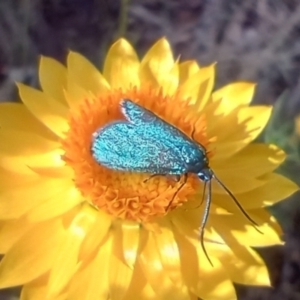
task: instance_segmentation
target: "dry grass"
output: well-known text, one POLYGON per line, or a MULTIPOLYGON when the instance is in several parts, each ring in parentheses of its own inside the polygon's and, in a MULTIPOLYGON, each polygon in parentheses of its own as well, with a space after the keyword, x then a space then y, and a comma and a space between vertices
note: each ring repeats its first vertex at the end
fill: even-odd
MULTIPOLYGON (((298 92, 300 88, 300 2, 296 0, 232 0, 228 1, 210 0, 171 0, 167 1, 161 0, 123 0, 129 2, 128 23, 121 27, 119 23, 120 1, 96 0, 0 0, 0 66, 13 78, 20 75, 15 69, 20 69, 26 78, 34 76, 33 72, 40 54, 51 56, 63 61, 69 49, 80 51, 96 63, 101 64, 108 45, 122 33, 136 45, 141 54, 159 37, 166 36, 171 42, 176 53, 184 59, 193 58, 205 65, 218 60, 217 87, 233 80, 249 80, 259 82, 255 101, 267 103, 272 103, 287 88, 293 92, 287 107, 290 112, 299 107, 298 92)), ((6 91, 3 99, 8 99, 6 91)))

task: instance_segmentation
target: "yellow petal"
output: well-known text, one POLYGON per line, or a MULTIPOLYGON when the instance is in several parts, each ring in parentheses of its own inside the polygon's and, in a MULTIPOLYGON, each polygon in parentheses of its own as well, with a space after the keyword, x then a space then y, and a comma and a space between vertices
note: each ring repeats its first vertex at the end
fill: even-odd
POLYGON ((76 110, 79 104, 80 104, 85 100, 94 98, 94 95, 90 92, 82 88, 69 77, 67 79, 67 89, 68 90, 64 91, 65 98, 67 102, 71 109, 76 110))
POLYGON ((118 224, 114 231, 113 236, 113 242, 111 251, 110 264, 109 280, 110 290, 110 295, 112 299, 123 299, 130 285, 133 274, 134 269, 129 267, 126 263, 123 258, 124 257, 122 245, 122 232, 120 224, 118 224))
POLYGON ((66 164, 62 159, 64 152, 62 149, 55 149, 49 152, 34 155, 30 156, 26 156, 26 164, 30 169, 39 174, 45 176, 57 178, 58 177, 72 177, 73 173, 72 169, 68 166, 66 164))
POLYGON ((106 80, 93 64, 89 61, 83 56, 78 53, 74 52, 70 52, 67 59, 68 77, 82 88, 85 90, 89 91, 95 95, 95 96, 99 96, 100 94, 109 90, 109 85, 106 80))
POLYGON ((39 120, 53 132, 60 137, 64 137, 64 133, 68 130, 68 126, 67 119, 68 111, 66 107, 58 102, 57 102, 52 98, 44 93, 27 86, 19 83, 18 85, 20 96, 23 102, 29 110, 33 113, 35 117, 39 120))
POLYGON ((179 92, 179 97, 185 99, 189 99, 190 103, 195 104, 195 109, 199 112, 201 112, 207 103, 210 98, 215 78, 215 63, 207 67, 201 68, 200 67, 199 71, 192 76, 187 79, 180 87, 179 92))
POLYGON ((177 90, 179 82, 179 67, 177 62, 175 62, 173 66, 170 70, 166 75, 164 79, 161 83, 162 90, 164 95, 170 95, 170 96, 174 95, 177 90))
POLYGON ((227 265, 226 268, 230 274, 231 279, 235 282, 238 283, 246 285, 261 286, 271 286, 269 274, 267 268, 264 264, 258 265, 250 265, 246 262, 241 262, 238 264, 234 264, 234 268, 231 268, 232 264, 227 263, 223 265, 227 265))
POLYGON ((70 166, 66 165, 65 161, 62 158, 64 154, 63 150, 58 148, 46 153, 29 156, 26 157, 26 165, 32 170, 38 174, 43 176, 57 178, 73 178, 73 171, 70 166))
POLYGON ((84 266, 84 265, 80 268, 74 276, 70 285, 69 299, 76 300, 107 300, 109 296, 109 274, 111 266, 110 262, 112 243, 112 239, 110 235, 104 242, 99 248, 92 259, 84 266))
POLYGON ((153 288, 159 299, 179 299, 177 300, 185 299, 184 293, 181 288, 173 284, 169 277, 169 274, 164 270, 159 253, 157 252, 153 233, 149 232, 146 244, 143 249, 138 258, 143 272, 149 283, 153 288))
POLYGON ((211 160, 211 167, 219 172, 224 172, 226 167, 226 171, 235 172, 242 175, 246 173, 246 176, 258 176, 272 171, 285 160, 286 156, 284 151, 274 145, 260 144, 250 144, 234 156, 225 161, 226 163, 218 161, 218 156, 215 160, 211 160))
MULTIPOLYGON (((219 141, 224 140, 228 140, 230 137, 230 140, 239 140, 243 137, 247 136, 251 138, 251 141, 258 136, 269 120, 270 116, 272 112, 272 106, 252 106, 250 107, 244 107, 238 110, 237 114, 237 118, 236 120, 238 127, 233 130, 232 126, 225 128, 228 130, 223 131, 221 135, 217 136, 219 141)), ((234 123, 230 125, 235 125, 234 123)))
MULTIPOLYGON (((238 124, 245 124, 246 131, 251 139, 252 142, 262 131, 268 122, 270 118, 272 111, 272 106, 253 106, 251 107, 245 107, 240 109, 238 113, 238 124)), ((232 137, 233 141, 234 139, 238 140, 240 139, 240 135, 237 131, 232 137)))
POLYGON ((180 84, 184 83, 187 79, 197 73, 199 69, 198 63, 195 61, 186 61, 179 64, 179 82, 180 84))
MULTIPOLYGON (((182 286, 182 295, 184 295, 185 289, 186 287, 197 286, 199 279, 198 257, 195 248, 189 243, 184 238, 185 233, 191 234, 192 232, 193 238, 197 238, 196 234, 194 229, 199 227, 199 213, 195 214, 197 217, 197 223, 196 227, 193 227, 189 219, 190 213, 187 218, 187 212, 184 208, 175 210, 176 214, 172 212, 172 217, 178 213, 178 211, 184 212, 183 217, 186 226, 181 227, 181 224, 177 223, 177 217, 170 219, 175 227, 172 225, 174 238, 178 245, 179 255, 180 255, 182 278, 184 278, 185 286, 182 286), (179 231, 184 227, 185 227, 184 234, 180 234, 179 231)), ((137 282, 139 279, 139 286, 144 287, 143 292, 147 293, 148 298, 145 295, 145 299, 160 299, 157 295, 152 296, 153 290, 148 288, 147 284, 149 283, 148 279, 144 279, 146 283, 143 282, 144 273, 140 274, 136 273, 136 275, 133 279, 133 282, 137 282)), ((142 292, 137 290, 139 288, 135 285, 132 285, 130 291, 134 293, 129 295, 134 295, 142 292)), ((181 299, 194 299, 191 292, 188 298, 184 297, 181 299)), ((140 265, 138 263, 135 268, 138 273, 140 265)), ((156 232, 156 236, 162 232, 161 230, 158 232, 156 232)), ((140 239, 145 242, 146 238, 144 234, 144 239, 140 239)), ((193 209, 192 214, 196 211, 193 209)), ((127 300, 131 300, 130 296, 127 300)), ((163 258, 161 262, 165 261, 163 258)))
POLYGON ((51 167, 49 166, 56 167, 61 167, 65 165, 65 163, 62 159, 62 156, 64 153, 63 149, 57 148, 51 151, 26 157, 26 159, 28 166, 33 167, 51 167))
MULTIPOLYGON (((255 219, 259 221, 257 222, 260 224, 266 225, 266 223, 268 224, 270 228, 267 228, 263 233, 265 232, 266 236, 269 234, 268 230, 269 230, 271 234, 272 231, 276 231, 277 234, 279 238, 280 238, 278 243, 276 244, 283 244, 282 239, 283 232, 281 227, 274 216, 266 209, 255 209, 250 211, 254 216, 255 219)), ((275 240, 274 245, 276 242, 275 240)), ((255 247, 259 247, 259 244, 258 246, 255 247)), ((264 228, 261 229, 264 230, 264 228)))
POLYGON ((139 223, 133 222, 129 222, 123 221, 121 227, 122 225, 122 246, 124 258, 125 261, 129 267, 134 268, 137 256, 139 243, 140 227, 139 223))
MULTIPOLYGON (((156 244, 157 250, 160 253, 161 261, 164 267, 164 269, 168 274, 168 275, 175 285, 182 287, 185 285, 183 281, 181 269, 180 255, 177 242, 176 243, 171 224, 166 222, 165 220, 158 220, 161 228, 161 233, 155 235, 156 244)), ((185 290, 185 298, 189 297, 188 296, 188 292, 189 291, 185 290)))
POLYGON ((33 224, 29 223, 27 219, 23 217, 16 220, 11 220, 4 222, 0 225, 0 253, 7 253, 12 246, 29 230, 32 228, 33 224))
POLYGON ((63 91, 66 87, 66 83, 67 71, 66 67, 56 60, 50 57, 42 56, 40 60, 39 69, 39 77, 40 83, 42 90, 52 98, 58 100, 62 104, 66 106, 67 104, 65 100, 63 91))
MULTIPOLYGON (((53 141, 47 139, 42 136, 29 132, 25 131, 5 129, 1 129, 0 134, 0 139, 6 143, 0 143, 0 152, 13 156, 17 155, 20 156, 24 156, 28 155, 39 154, 42 152, 50 151, 58 147, 59 144, 53 141)), ((6 158, 2 156, 2 161, 6 158)))
POLYGON ((278 234, 279 226, 265 211, 266 215, 262 219, 255 210, 252 210, 247 212, 258 224, 257 229, 261 232, 258 232, 250 221, 241 213, 236 213, 232 216, 219 215, 211 214, 211 224, 214 224, 214 227, 219 234, 223 237, 230 234, 231 237, 240 243, 244 245, 261 247, 281 244, 282 242, 278 234))
POLYGON ((96 217, 96 213, 94 209, 87 205, 83 207, 79 213, 77 213, 70 225, 67 229, 65 234, 64 239, 60 244, 59 248, 56 254, 56 258, 52 265, 49 279, 48 292, 50 298, 60 293, 63 289, 69 282, 75 272, 78 268, 78 257, 79 249, 84 238, 87 232, 91 229, 94 224, 96 217))
MULTIPOLYGON (((208 272, 202 271, 203 276, 201 281, 199 280, 198 286, 195 290, 196 294, 203 299, 211 300, 220 299, 237 300, 237 296, 233 284, 232 280, 227 273, 223 266, 215 260, 213 269, 208 272), (207 280, 207 278, 213 278, 213 280, 207 280)), ((202 264, 204 259, 208 259, 203 256, 202 259, 202 264)))
POLYGON ((236 108, 240 106, 245 106, 249 105, 253 97, 256 84, 249 82, 238 82, 236 83, 229 84, 216 91, 212 94, 212 97, 213 101, 217 101, 217 100, 221 99, 222 109, 225 113, 226 114, 236 108))
MULTIPOLYGON (((261 177, 264 183, 263 185, 255 189, 250 190, 247 192, 236 195, 237 199, 242 206, 246 209, 250 209, 257 208, 264 206, 269 206, 274 204, 288 197, 299 189, 299 188, 296 184, 285 177, 281 175, 274 173, 270 173, 272 174, 267 174, 261 177)), ((225 194, 214 194, 213 202, 218 206, 225 208, 231 212, 237 213, 239 210, 232 200, 225 194)))
POLYGON ((220 121, 214 126, 208 126, 208 132, 209 136, 217 136, 217 139, 213 146, 215 151, 215 155, 218 155, 218 159, 226 159, 239 151, 256 138, 260 134, 267 123, 272 112, 272 108, 267 106, 254 106, 252 107, 247 107, 239 109, 236 116, 234 111, 230 116, 228 116, 221 118, 216 118, 220 121))
POLYGON ((63 225, 60 220, 52 220, 54 221, 42 223, 27 232, 10 250, 3 258, 0 264, 0 287, 2 288, 20 285, 27 283, 40 276, 48 270, 49 270, 56 255, 57 248, 62 242, 63 234, 64 230, 63 225))
POLYGON ((169 42, 164 38, 162 38, 156 42, 147 52, 143 58, 142 61, 142 65, 147 62, 152 61, 153 66, 156 65, 156 69, 160 75, 161 77, 163 72, 164 71, 168 70, 173 67, 174 61, 172 51, 169 42))
MULTIPOLYGON (((17 218, 39 205, 42 207, 45 205, 43 203, 48 201, 53 198, 56 199, 56 195, 61 193, 67 191, 70 186, 70 181, 63 180, 59 179, 39 179, 31 184, 23 186, 20 186, 16 189, 12 189, 12 188, 5 190, 1 193, 0 204, 0 215, 2 219, 6 219, 17 218)), ((47 211, 51 216, 52 212, 47 211)), ((71 183, 72 187, 73 185, 72 181, 71 183)), ((69 201, 66 199, 67 203, 69 201)), ((62 206, 64 205, 62 202, 62 206)))
MULTIPOLYGON (((37 172, 32 168, 26 164, 28 156, 13 156, 6 154, 1 157, 0 155, 0 160, 2 168, 2 169, 7 171, 12 174, 16 174, 16 178, 22 176, 29 176, 29 178, 23 178, 24 182, 28 179, 33 178, 33 177, 37 172)), ((63 171, 58 168, 58 172, 56 172, 57 175, 62 175, 59 177, 65 177, 66 174, 70 175, 70 170, 65 170, 64 174, 60 174, 59 171, 63 171)), ((6 181, 9 185, 9 180, 5 178, 5 183, 6 181)), ((3 151, 4 154, 7 151, 3 151)), ((15 180, 16 182, 19 180, 15 180)))
POLYGON ((93 228, 91 228, 89 232, 87 232, 86 236, 82 244, 80 252, 80 258, 83 259, 87 257, 93 253, 97 247, 103 243, 103 241, 107 236, 109 234, 109 230, 112 224, 112 217, 101 210, 100 210, 98 211, 97 212, 97 217, 95 221, 95 224, 93 228))
POLYGON ((219 259, 223 266, 223 268, 234 282, 246 285, 251 285, 270 286, 270 280, 268 272, 266 266, 262 260, 255 251, 248 247, 247 248, 250 256, 254 256, 258 259, 254 263, 250 263, 246 259, 245 261, 238 259, 229 246, 225 244, 215 244, 211 243, 207 245, 210 253, 214 253, 219 259))
POLYGON ((1 167, 0 168, 0 188, 3 192, 7 189, 12 189, 24 186, 27 186, 38 181, 40 178, 33 172, 29 169, 27 168, 28 172, 27 172, 25 177, 22 173, 23 172, 12 172, 8 171, 1 167))
POLYGON ((50 110, 49 113, 56 115, 63 119, 67 118, 69 111, 66 105, 61 103, 54 98, 41 91, 20 83, 17 84, 22 101, 31 112, 39 119, 39 114, 44 114, 46 110, 44 106, 45 106, 50 110))
MULTIPOLYGON (((226 176, 224 172, 217 173, 216 171, 216 175, 220 181, 224 183, 225 185, 234 195, 242 193, 245 193, 262 186, 265 184, 265 181, 260 178, 257 179, 252 177, 242 177, 243 184, 241 184, 241 177, 238 173, 234 173, 228 172, 226 176)), ((212 189, 213 195, 216 193, 226 195, 227 193, 224 188, 219 185, 214 179, 212 182, 212 189)), ((200 190, 201 194, 202 196, 202 190, 200 190)))
MULTIPOLYGON (((43 275, 37 279, 27 284, 24 285, 22 289, 20 300, 34 300, 49 299, 47 293, 47 280, 48 280, 47 276, 43 275)), ((63 292, 55 297, 55 300, 64 300, 68 298, 67 293, 68 292, 63 292)))
POLYGON ((60 191, 56 194, 50 197, 49 196, 35 207, 27 213, 27 218, 32 222, 38 222, 50 219, 63 214, 82 203, 84 200, 81 194, 75 187, 73 181, 66 181, 64 189, 60 191))
POLYGON ((57 137, 33 116, 23 104, 11 103, 1 103, 0 112, 0 124, 1 130, 5 129, 18 130, 24 130, 46 137, 44 138, 52 139, 57 137))
POLYGON ((121 88, 124 90, 128 89, 133 86, 140 87, 140 80, 138 75, 139 65, 139 61, 136 53, 132 46, 124 39, 120 39, 112 45, 108 52, 107 56, 105 60, 103 73, 105 77, 110 84, 112 88, 116 89, 121 88))
MULTIPOLYGON (((212 300, 220 298, 229 299, 236 299, 235 291, 232 282, 218 260, 212 256, 209 257, 213 262, 214 266, 212 267, 204 254, 200 244, 199 239, 195 232, 187 227, 181 225, 183 224, 178 217, 171 219, 175 226, 174 234, 177 242, 180 246, 179 251, 180 249, 182 272, 187 284, 193 293, 204 299, 210 299, 212 300), (207 281, 207 278, 215 278, 211 281, 207 281)), ((209 248, 207 247, 208 253, 211 253, 209 248)), ((188 225, 186 221, 186 225, 188 225)))
POLYGON ((138 262, 135 266, 132 281, 127 293, 124 298, 124 300, 140 299, 151 300, 155 300, 160 299, 151 286, 145 277, 143 272, 142 271, 139 263, 138 262))
POLYGON ((22 300, 26 300, 30 299, 33 300, 46 299, 46 283, 40 283, 38 279, 23 286, 20 298, 22 300))
POLYGON ((141 80, 144 85, 151 84, 154 88, 158 89, 162 89, 164 95, 170 95, 174 94, 177 89, 179 81, 179 70, 178 63, 173 61, 174 60, 170 45, 167 40, 163 38, 154 44, 146 54, 142 60, 141 64, 140 73, 141 80))
MULTIPOLYGON (((198 206, 193 205, 189 207, 187 206, 180 209, 175 210, 171 216, 171 220, 175 228, 182 236, 186 236, 192 239, 199 241, 199 229, 201 225, 204 209, 204 205, 199 206, 199 203, 198 206)), ((220 242, 224 242, 223 241, 216 232, 212 231, 206 231, 205 233, 204 240, 211 240, 220 242)), ((214 211, 214 205, 212 204, 211 210, 214 211)), ((208 221, 210 221, 210 217, 209 215, 208 221)))
MULTIPOLYGON (((5 153, 7 151, 2 152, 6 154, 4 155, 0 156, 1 170, 3 170, 8 173, 17 175, 17 177, 25 176, 29 176, 31 178, 37 175, 37 174, 26 165, 26 161, 25 156, 16 156, 14 155, 12 156, 5 153)), ((25 181, 30 178, 25 177, 24 180, 25 181)), ((5 179, 5 182, 9 183, 9 180, 5 179)), ((15 180, 18 181, 20 180, 15 180)))
MULTIPOLYGON (((211 266, 200 245, 199 239, 191 238, 189 236, 185 236, 185 239, 192 245, 193 245, 197 253, 198 259, 198 266, 200 273, 196 287, 192 287, 191 290, 195 292, 200 298, 205 299, 212 300, 220 298, 229 299, 237 299, 234 287, 231 279, 226 272, 223 267, 220 260, 219 262, 215 257, 210 257, 213 263, 213 266, 211 266), (207 281, 207 278, 214 278, 214 281, 207 281)), ((208 244, 207 251, 211 254, 210 244, 208 244)))
MULTIPOLYGON (((251 225, 246 223, 247 222, 237 224, 238 228, 234 231, 241 231, 245 234, 243 239, 236 239, 236 233, 233 233, 230 226, 226 223, 222 223, 225 216, 220 216, 212 215, 208 222, 208 229, 210 226, 210 224, 214 224, 214 228, 224 241, 231 249, 234 254, 239 260, 244 261, 251 265, 260 265, 264 264, 262 260, 258 254, 250 251, 251 248, 244 243, 247 238, 247 233, 251 225)), ((257 236, 262 233, 257 232, 257 236)), ((237 217, 236 215, 233 219, 235 220, 237 217)), ((232 218, 232 216, 228 216, 228 218, 232 218)))
POLYGON ((40 167, 30 166, 28 165, 29 168, 38 174, 42 176, 56 178, 68 178, 73 177, 73 170, 68 166, 55 167, 51 166, 47 167, 40 167))

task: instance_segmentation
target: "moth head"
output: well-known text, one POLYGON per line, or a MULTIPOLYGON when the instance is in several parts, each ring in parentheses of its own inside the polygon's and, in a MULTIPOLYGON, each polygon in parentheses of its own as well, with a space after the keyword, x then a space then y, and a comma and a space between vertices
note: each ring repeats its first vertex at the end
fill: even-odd
POLYGON ((213 176, 213 173, 211 169, 209 168, 205 168, 203 169, 197 173, 198 178, 202 181, 205 182, 207 182, 211 180, 213 176))

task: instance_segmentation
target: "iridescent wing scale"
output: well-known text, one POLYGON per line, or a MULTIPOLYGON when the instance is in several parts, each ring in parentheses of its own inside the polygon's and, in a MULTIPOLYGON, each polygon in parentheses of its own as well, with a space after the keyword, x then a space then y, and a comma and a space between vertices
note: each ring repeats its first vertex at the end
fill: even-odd
POLYGON ((182 150, 184 146, 191 147, 195 147, 195 143, 191 141, 181 132, 148 110, 129 100, 123 100, 121 103, 122 112, 128 121, 119 121, 111 123, 104 127, 94 134, 94 140, 92 146, 92 152, 95 159, 100 164, 112 169, 124 171, 139 172, 158 174, 182 174, 186 172, 185 163, 185 159, 182 155, 182 150))

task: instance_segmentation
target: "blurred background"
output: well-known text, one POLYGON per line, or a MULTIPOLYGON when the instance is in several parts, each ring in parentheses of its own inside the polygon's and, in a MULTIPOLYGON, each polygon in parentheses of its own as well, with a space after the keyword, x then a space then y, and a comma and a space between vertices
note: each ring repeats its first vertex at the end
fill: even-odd
MULTIPOLYGON (((288 154, 287 162, 277 171, 284 174, 300 184, 300 0, 142 0, 0 0, 0 101, 17 101, 18 97, 14 81, 20 81, 38 87, 37 75, 39 56, 44 55, 53 57, 64 63, 68 50, 80 52, 101 68, 108 48, 118 37, 125 37, 134 45, 141 57, 159 37, 165 36, 170 41, 176 57, 180 56, 182 60, 195 59, 203 66, 217 61, 216 88, 236 80, 247 80, 257 82, 257 89, 253 103, 273 104, 275 108, 273 116, 268 126, 260 138, 263 142, 274 143, 283 148, 288 154)), ((273 247, 260 252, 267 262, 274 288, 265 288, 237 286, 238 295, 241 300, 289 299, 294 300, 300 299, 300 195, 294 196, 270 209, 282 224, 284 231, 283 239, 287 242, 284 247, 273 247)), ((0 300, 9 299, 18 299, 18 290, 13 289, 0 292, 0 300)))

